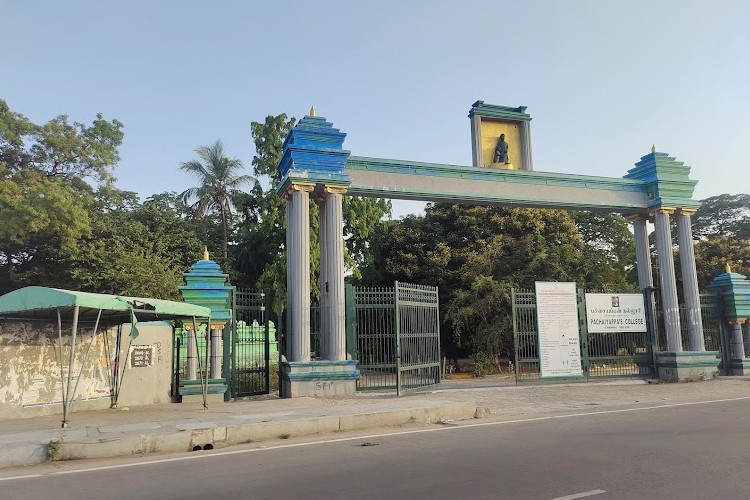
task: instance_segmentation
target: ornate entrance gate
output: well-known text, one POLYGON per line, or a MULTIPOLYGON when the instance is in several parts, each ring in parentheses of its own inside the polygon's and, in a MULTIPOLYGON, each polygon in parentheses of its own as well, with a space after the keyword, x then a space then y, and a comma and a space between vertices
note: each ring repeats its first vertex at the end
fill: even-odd
POLYGON ((439 383, 441 374, 438 288, 434 287, 396 282, 394 288, 347 286, 347 338, 349 344, 347 350, 352 357, 359 360, 360 377, 357 382, 357 390, 395 390, 399 395, 439 383))

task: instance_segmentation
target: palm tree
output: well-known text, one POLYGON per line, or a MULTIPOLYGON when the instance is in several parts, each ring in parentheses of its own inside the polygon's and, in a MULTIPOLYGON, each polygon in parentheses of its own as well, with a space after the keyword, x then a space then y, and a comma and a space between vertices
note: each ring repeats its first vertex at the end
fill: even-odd
POLYGON ((210 213, 218 213, 223 228, 223 246, 224 260, 227 261, 228 233, 228 228, 235 197, 241 192, 239 188, 256 180, 252 176, 239 174, 243 167, 240 159, 226 157, 221 141, 217 140, 213 145, 200 147, 194 151, 200 159, 180 163, 180 170, 190 174, 199 180, 201 186, 188 189, 180 195, 183 201, 192 208, 194 218, 198 219, 210 213))

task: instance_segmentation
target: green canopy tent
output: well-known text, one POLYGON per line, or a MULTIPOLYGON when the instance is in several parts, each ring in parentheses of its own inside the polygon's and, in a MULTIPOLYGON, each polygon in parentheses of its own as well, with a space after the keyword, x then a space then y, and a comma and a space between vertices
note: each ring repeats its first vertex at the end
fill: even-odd
MULTIPOLYGON (((36 286, 30 286, 0 296, 0 317, 4 320, 27 321, 41 321, 47 323, 56 323, 58 332, 58 357, 60 369, 63 415, 62 427, 66 427, 71 403, 74 399, 80 377, 76 378, 76 386, 72 387, 76 337, 80 326, 93 323, 92 343, 100 327, 108 328, 126 323, 131 323, 130 344, 138 335, 137 322, 169 320, 192 321, 193 331, 198 332, 197 324, 200 319, 210 323, 210 308, 187 303, 149 298, 130 297, 74 291, 36 286), (72 322, 67 378, 63 374, 63 348, 62 333, 63 318, 72 322)), ((116 408, 122 377, 113 377, 114 384, 109 384, 112 397, 112 406, 116 408)), ((198 356, 199 369, 203 391, 204 406, 206 405, 207 381, 205 371, 201 366, 200 352, 198 356)), ((89 345, 81 365, 81 371, 91 346, 89 345)), ((120 337, 118 329, 117 345, 119 354, 120 337)), ((127 357, 123 364, 123 376, 127 363, 127 357)))

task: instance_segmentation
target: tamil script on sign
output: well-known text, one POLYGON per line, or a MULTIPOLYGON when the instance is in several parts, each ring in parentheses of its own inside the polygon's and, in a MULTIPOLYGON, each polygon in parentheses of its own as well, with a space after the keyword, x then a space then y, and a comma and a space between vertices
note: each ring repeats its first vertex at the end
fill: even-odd
POLYGON ((623 294, 587 293, 585 297, 588 333, 622 332, 646 332, 647 329, 643 296, 639 294, 623 294))
POLYGON ((579 335, 578 312, 575 283, 535 282, 540 356, 540 378, 582 376, 579 335))

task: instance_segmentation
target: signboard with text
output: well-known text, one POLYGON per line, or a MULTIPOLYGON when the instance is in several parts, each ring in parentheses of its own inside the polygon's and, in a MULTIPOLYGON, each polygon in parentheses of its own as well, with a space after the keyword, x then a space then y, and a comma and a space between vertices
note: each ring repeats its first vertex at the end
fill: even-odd
POLYGON ((585 297, 588 333, 622 332, 647 332, 644 301, 642 294, 623 294, 587 293, 585 297))
POLYGON ((582 376, 582 372, 579 335, 578 310, 576 292, 576 284, 571 282, 535 282, 540 358, 540 378, 569 377, 582 376))

